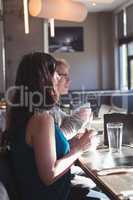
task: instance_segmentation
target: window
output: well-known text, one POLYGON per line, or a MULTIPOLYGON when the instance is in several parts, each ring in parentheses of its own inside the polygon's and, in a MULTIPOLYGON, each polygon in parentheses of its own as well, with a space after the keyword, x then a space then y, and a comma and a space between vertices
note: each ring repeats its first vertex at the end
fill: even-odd
POLYGON ((119 48, 120 66, 120 89, 125 90, 129 89, 128 88, 128 74, 127 70, 128 72, 127 67, 127 49, 125 44, 121 45, 119 48))
POLYGON ((133 36, 133 21, 132 23, 133 19, 133 5, 131 5, 126 8, 127 22, 127 36, 133 36))
POLYGON ((126 8, 118 13, 117 16, 117 30, 118 40, 119 62, 120 79, 119 84, 120 82, 120 89, 123 90, 128 90, 133 89, 133 25, 132 21, 133 17, 133 5, 131 5, 126 8))
POLYGON ((133 56, 133 42, 130 42, 128 45, 128 56, 133 56))
POLYGON ((128 57, 128 89, 133 89, 133 42, 130 42, 127 46, 128 54, 127 59, 128 57))

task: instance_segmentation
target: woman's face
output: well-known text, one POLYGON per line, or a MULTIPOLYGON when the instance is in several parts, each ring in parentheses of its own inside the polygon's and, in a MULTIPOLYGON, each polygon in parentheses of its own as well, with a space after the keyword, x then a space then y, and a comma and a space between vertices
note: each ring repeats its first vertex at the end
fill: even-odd
POLYGON ((57 67, 57 71, 60 77, 59 81, 58 82, 58 91, 59 95, 64 95, 68 93, 69 88, 70 84, 69 71, 69 67, 64 65, 60 65, 62 66, 57 67))

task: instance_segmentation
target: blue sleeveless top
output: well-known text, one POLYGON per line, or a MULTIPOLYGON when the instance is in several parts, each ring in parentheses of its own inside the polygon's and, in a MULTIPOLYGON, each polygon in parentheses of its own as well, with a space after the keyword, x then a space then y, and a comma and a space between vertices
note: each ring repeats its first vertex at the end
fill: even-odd
MULTIPOLYGON (((15 130, 16 134, 11 144, 11 159, 15 174, 17 182, 18 189, 20 194, 21 200, 68 200, 70 191, 70 178, 71 180, 70 170, 64 175, 51 185, 50 186, 46 186, 39 177, 36 165, 35 160, 33 149, 33 148, 26 144, 25 139, 25 129, 23 128, 19 128, 19 130, 15 130)), ((69 144, 67 140, 63 134, 60 128, 55 123, 55 133, 56 147, 57 159, 61 158, 62 157, 69 152, 70 148, 69 144)))

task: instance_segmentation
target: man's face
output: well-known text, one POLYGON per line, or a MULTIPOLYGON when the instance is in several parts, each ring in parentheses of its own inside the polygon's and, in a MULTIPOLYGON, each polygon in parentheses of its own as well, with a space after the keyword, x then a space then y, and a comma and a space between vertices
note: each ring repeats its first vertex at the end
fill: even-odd
POLYGON ((67 94, 69 89, 70 83, 69 73, 69 69, 68 66, 63 65, 59 67, 57 67, 57 73, 59 74, 60 78, 59 82, 58 83, 58 91, 60 95, 62 95, 67 94))

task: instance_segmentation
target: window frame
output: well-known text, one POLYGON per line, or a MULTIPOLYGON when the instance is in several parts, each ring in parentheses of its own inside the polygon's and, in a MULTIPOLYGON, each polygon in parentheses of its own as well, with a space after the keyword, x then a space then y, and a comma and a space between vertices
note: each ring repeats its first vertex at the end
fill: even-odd
MULTIPOLYGON (((122 91, 124 87, 122 86, 125 84, 122 84, 121 79, 122 71, 121 73, 122 68, 121 67, 121 60, 120 55, 121 57, 120 48, 123 46, 121 45, 126 45, 127 56, 126 60, 127 64, 125 67, 127 67, 127 89, 128 91, 133 90, 133 88, 131 88, 131 76, 130 71, 131 73, 130 64, 131 60, 133 60, 133 55, 128 55, 128 46, 132 41, 133 43, 133 34, 131 35, 127 35, 127 13, 126 14, 127 9, 130 6, 125 7, 127 8, 123 8, 117 13, 116 17, 117 19, 117 41, 118 57, 118 71, 120 72, 119 75, 119 87, 122 91), (126 33, 123 37, 119 37, 118 32, 118 26, 119 22, 118 19, 120 15, 120 14, 123 10, 123 31, 125 31, 126 33), (124 19, 125 21, 124 14, 126 18, 126 23, 125 23, 124 19)), ((132 6, 133 6, 133 4, 129 5, 132 6)))

